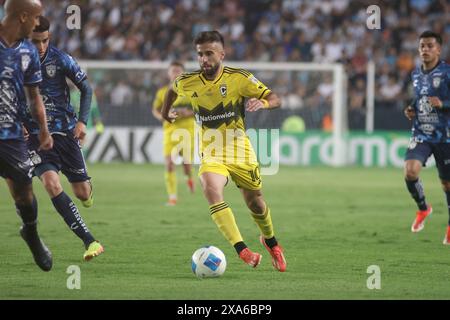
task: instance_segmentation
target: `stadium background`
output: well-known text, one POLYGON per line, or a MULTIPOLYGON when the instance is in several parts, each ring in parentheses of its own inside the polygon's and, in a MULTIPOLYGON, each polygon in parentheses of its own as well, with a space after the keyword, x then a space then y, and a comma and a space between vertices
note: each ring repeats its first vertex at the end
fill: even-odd
MULTIPOLYGON (((402 172, 397 168, 306 168, 306 164, 322 163, 314 160, 294 160, 277 175, 265 178, 265 194, 273 208, 275 225, 286 248, 290 271, 283 275, 273 273, 267 256, 259 271, 246 270, 208 219, 206 205, 200 193, 191 198, 180 186, 180 206, 166 209, 162 166, 145 163, 162 161, 149 154, 131 160, 142 164, 90 164, 90 173, 94 178, 97 205, 89 212, 83 210, 83 216, 105 244, 106 252, 95 264, 83 265, 82 291, 77 292, 66 289, 66 266, 81 262, 74 238, 55 217, 51 203, 35 181, 40 207, 42 233, 52 249, 56 261, 53 273, 44 278, 34 267, 28 256, 16 254, 24 249, 11 225, 17 225, 17 218, 11 214, 6 215, 0 233, 7 236, 0 261, 0 298, 154 299, 237 299, 448 298, 448 253, 441 243, 447 216, 444 200, 434 173, 427 169, 422 176, 431 202, 437 203, 434 224, 416 238, 408 232, 415 208, 403 184, 402 172), (222 248, 230 261, 225 277, 215 282, 198 282, 189 272, 189 256, 199 244, 212 243, 222 248), (367 267, 372 264, 380 265, 384 275, 382 291, 377 292, 366 288, 367 267), (272 288, 270 295, 263 289, 272 288)), ((444 41, 442 59, 450 62, 450 6, 446 0, 359 1, 339 0, 317 1, 287 0, 283 1, 257 0, 236 1, 194 0, 152 1, 112 0, 67 1, 44 1, 46 15, 52 23, 52 42, 81 61, 166 62, 173 60, 191 61, 196 59, 192 46, 192 37, 201 30, 218 29, 226 36, 227 61, 240 62, 244 68, 250 62, 296 62, 343 63, 348 76, 348 128, 363 141, 381 137, 389 142, 399 135, 406 146, 409 126, 401 111, 411 97, 409 74, 419 63, 417 52, 417 37, 425 28, 441 33, 444 41), (374 61, 376 67, 375 134, 365 134, 366 74, 368 61, 374 61), (82 30, 68 30, 66 7, 78 4, 82 12, 82 30), (373 3, 381 7, 381 30, 368 30, 366 8, 373 3)), ((91 68, 89 72, 105 128, 117 131, 117 141, 111 138, 104 143, 109 146, 86 157, 94 162, 98 160, 128 162, 131 158, 120 152, 119 137, 134 132, 145 140, 145 131, 128 131, 134 128, 155 130, 161 125, 151 116, 151 104, 158 87, 166 83, 164 71, 107 70, 91 68)), ((297 127, 288 134, 304 140, 309 134, 329 136, 332 97, 331 74, 316 72, 262 73, 256 74, 283 98, 283 108, 249 119, 249 126, 257 128, 280 128, 290 116, 300 116, 305 122, 306 132, 297 127)), ((257 246, 254 226, 244 218, 245 212, 239 193, 228 188, 227 196, 252 246, 257 246)), ((366 159, 363 153, 356 164, 373 167, 402 166, 400 147, 394 160, 366 159)), ((1 211, 10 213, 12 202, 0 203, 1 211)), ((151 150, 158 150, 158 137, 153 137, 151 150)), ((92 131, 92 135, 100 137, 102 133, 92 131)))
MULTIPOLYGON (((80 60, 109 61, 135 61, 156 62, 177 60, 194 62, 196 58, 192 45, 193 36, 201 30, 218 29, 225 35, 227 61, 233 61, 245 68, 252 62, 287 62, 342 63, 347 74, 348 84, 346 107, 348 128, 352 133, 366 129, 367 70, 368 62, 373 61, 375 65, 374 129, 384 131, 367 138, 366 146, 352 140, 348 144, 364 149, 376 148, 371 151, 351 151, 346 163, 368 166, 401 166, 402 154, 407 142, 409 123, 402 114, 402 109, 411 99, 410 71, 420 63, 417 53, 417 34, 428 29, 441 33, 446 44, 449 40, 449 5, 445 0, 361 1, 338 0, 318 1, 277 0, 217 1, 213 0, 193 1, 188 0, 172 1, 66 1, 46 1, 46 14, 52 22, 53 43, 80 60), (65 25, 67 17, 66 8, 72 4, 79 4, 82 15, 82 30, 69 30, 65 25), (368 5, 377 4, 381 10, 381 29, 369 30, 366 25, 368 5)), ((258 128, 280 128, 291 131, 302 130, 292 116, 300 116, 309 134, 296 136, 297 148, 301 149, 307 139, 320 141, 320 146, 325 143, 327 137, 316 133, 333 131, 332 118, 333 77, 329 72, 259 72, 253 73, 283 97, 283 109, 247 116, 247 126, 258 128)), ((87 69, 94 87, 104 126, 157 128, 161 125, 151 114, 151 104, 158 88, 167 82, 164 70, 87 69)), ((149 143, 148 152, 137 160, 131 159, 130 151, 106 151, 108 138, 104 137, 88 157, 88 161, 109 161, 127 159, 134 161, 161 163, 163 158, 159 153, 160 131, 151 131, 156 133, 149 143)), ((331 164, 318 151, 305 160, 289 146, 281 160, 281 164, 331 164)), ((450 46, 443 46, 442 59, 450 60, 450 46)), ((352 139, 361 139, 360 134, 352 139)), ((122 144, 131 144, 129 139, 122 144)))

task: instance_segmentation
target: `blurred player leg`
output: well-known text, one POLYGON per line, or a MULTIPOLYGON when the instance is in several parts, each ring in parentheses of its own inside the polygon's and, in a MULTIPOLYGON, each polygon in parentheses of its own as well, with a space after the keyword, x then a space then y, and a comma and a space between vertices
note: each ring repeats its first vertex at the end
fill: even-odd
POLYGON ((170 155, 168 155, 165 159, 166 163, 165 180, 166 188, 168 196, 168 201, 165 205, 172 206, 176 205, 177 201, 177 181, 175 168, 175 164, 174 164, 170 155))
POLYGON ((79 182, 75 182, 71 183, 72 189, 75 195, 82 203, 82 205, 86 208, 91 208, 94 202, 93 193, 93 189, 92 185, 91 180, 85 180, 87 181, 79 182))
POLYGON ((441 183, 446 196, 446 200, 449 214, 449 218, 447 227, 446 232, 443 243, 447 245, 449 245, 450 243, 450 181, 445 180, 441 180, 441 183))
POLYGON ((195 185, 192 175, 193 177, 192 170, 192 165, 188 163, 184 163, 183 166, 185 176, 186 174, 187 180, 187 184, 189 189, 191 193, 194 193, 195 191, 195 185))
MULTIPOLYGON (((77 207, 70 197, 65 193, 61 185, 58 173, 53 170, 47 170, 41 173, 42 167, 38 167, 36 170, 45 188, 48 193, 55 208, 60 215, 74 234, 82 240, 86 249, 88 250, 92 243, 98 243, 90 232, 82 218, 77 207)), ((99 255, 103 251, 103 248, 97 250, 99 255)))
POLYGON ((27 244, 33 255, 36 264, 44 271, 50 271, 52 267, 52 254, 40 238, 37 231, 37 225, 38 207, 36 199, 33 193, 31 181, 30 179, 30 183, 24 184, 16 182, 10 179, 6 179, 10 192, 15 202, 16 210, 22 220, 23 224, 20 230, 20 234, 27 244))
POLYGON ((419 209, 416 213, 416 217, 411 227, 411 232, 420 232, 424 227, 426 218, 432 213, 432 207, 426 203, 425 196, 422 183, 419 178, 419 174, 422 166, 422 162, 414 159, 410 159, 405 161, 405 182, 408 190, 415 201, 419 209))

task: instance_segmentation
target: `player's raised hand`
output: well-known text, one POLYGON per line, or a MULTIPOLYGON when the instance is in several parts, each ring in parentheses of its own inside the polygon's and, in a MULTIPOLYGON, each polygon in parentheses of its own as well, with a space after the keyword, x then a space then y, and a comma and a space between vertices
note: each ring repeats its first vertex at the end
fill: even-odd
POLYGON ((164 115, 163 113, 162 117, 167 121, 171 123, 172 123, 176 120, 178 116, 177 112, 171 110, 167 115, 164 115))
POLYGON ((86 136, 86 126, 83 122, 79 121, 76 124, 76 125, 73 132, 75 138, 81 141, 80 142, 82 145, 86 136))
POLYGON ((40 147, 39 145, 38 151, 43 150, 50 150, 53 146, 53 139, 48 130, 40 130, 39 134, 38 138, 39 136, 40 147))
POLYGON ((428 97, 428 99, 432 107, 437 108, 441 108, 443 107, 443 103, 442 102, 438 97, 434 96, 432 97, 428 97))
POLYGON ((408 106, 404 109, 404 112, 405 116, 409 119, 407 120, 411 120, 416 116, 414 108, 410 106, 408 106))
POLYGON ((257 111, 258 110, 264 108, 264 104, 261 100, 254 98, 252 98, 247 101, 246 111, 251 112, 257 111))

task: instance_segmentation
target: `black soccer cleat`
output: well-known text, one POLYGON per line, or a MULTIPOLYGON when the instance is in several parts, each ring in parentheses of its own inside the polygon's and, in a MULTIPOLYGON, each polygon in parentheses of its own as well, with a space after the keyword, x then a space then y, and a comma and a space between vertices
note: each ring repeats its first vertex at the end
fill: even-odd
POLYGON ((35 229, 28 229, 24 224, 20 229, 20 233, 21 237, 25 240, 33 255, 36 264, 44 271, 50 271, 52 267, 52 255, 50 251, 39 237, 35 229))

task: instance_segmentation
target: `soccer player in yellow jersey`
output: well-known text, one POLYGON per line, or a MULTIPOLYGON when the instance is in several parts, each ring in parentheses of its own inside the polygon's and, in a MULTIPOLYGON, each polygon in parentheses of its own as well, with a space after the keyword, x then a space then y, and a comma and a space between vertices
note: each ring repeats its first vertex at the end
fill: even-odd
MULTIPOLYGON (((173 104, 173 107, 176 111, 179 117, 176 123, 165 122, 161 115, 161 111, 167 90, 169 86, 164 86, 157 91, 152 110, 154 117, 163 122, 163 128, 164 136, 163 141, 165 162, 166 166, 165 177, 166 187, 169 198, 167 205, 176 205, 177 201, 177 185, 175 165, 171 155, 181 153, 183 157, 183 162, 184 172, 187 177, 187 183, 190 190, 193 194, 195 186, 192 177, 193 150, 194 146, 194 128, 195 124, 193 111, 189 99, 179 96, 173 104), (190 141, 188 147, 177 150, 180 144, 180 140, 176 139, 177 136, 172 134, 181 129, 189 133, 190 141), (183 154, 183 150, 188 150, 190 154, 183 154)), ((182 63, 175 61, 170 64, 168 71, 168 78, 172 82, 185 71, 182 63)), ((181 132, 181 136, 186 137, 181 132)), ((181 141, 183 143, 187 141, 181 141)))
POLYGON ((209 204, 212 219, 223 235, 236 250, 240 258, 250 266, 255 267, 260 263, 261 255, 251 251, 244 242, 236 223, 231 209, 224 200, 223 192, 229 176, 240 189, 253 218, 261 232, 260 241, 272 256, 272 263, 275 268, 283 273, 286 269, 286 263, 283 252, 274 235, 270 210, 263 197, 261 190, 262 186, 258 162, 245 130, 244 117, 246 112, 252 112, 262 109, 278 108, 281 104, 280 98, 246 70, 226 67, 222 64, 225 56, 223 35, 216 31, 208 31, 199 33, 194 41, 201 70, 183 74, 174 81, 172 88, 168 90, 162 111, 162 117, 169 122, 177 120, 177 113, 171 109, 172 104, 180 95, 191 100, 197 122, 201 128, 200 148, 201 152, 201 163, 199 175, 204 194, 209 204))

